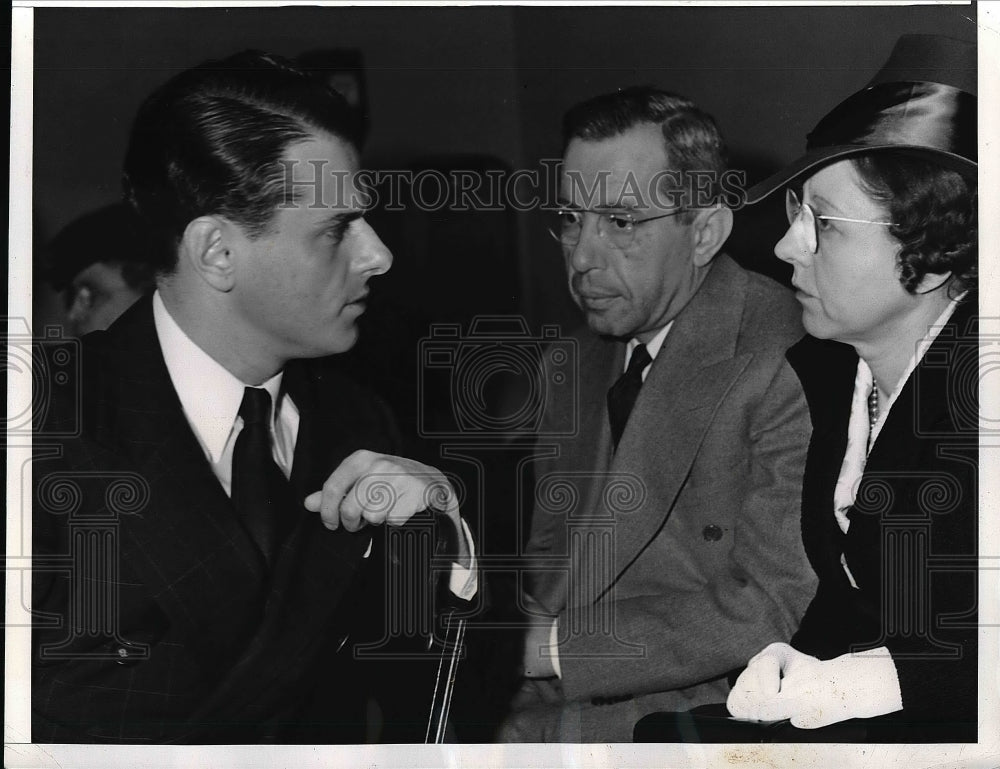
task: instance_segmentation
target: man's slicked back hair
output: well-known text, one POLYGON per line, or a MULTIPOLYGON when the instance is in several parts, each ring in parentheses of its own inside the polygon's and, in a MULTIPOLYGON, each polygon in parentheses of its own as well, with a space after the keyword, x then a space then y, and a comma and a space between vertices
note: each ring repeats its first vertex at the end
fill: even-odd
POLYGON ((267 231, 278 205, 286 201, 285 168, 279 163, 290 146, 324 131, 357 148, 352 112, 343 97, 281 58, 256 51, 246 51, 221 60, 207 62, 179 74, 152 93, 140 107, 132 129, 124 164, 123 195, 149 223, 157 237, 161 272, 174 270, 178 242, 189 222, 202 215, 217 214, 243 226, 252 238, 267 231))

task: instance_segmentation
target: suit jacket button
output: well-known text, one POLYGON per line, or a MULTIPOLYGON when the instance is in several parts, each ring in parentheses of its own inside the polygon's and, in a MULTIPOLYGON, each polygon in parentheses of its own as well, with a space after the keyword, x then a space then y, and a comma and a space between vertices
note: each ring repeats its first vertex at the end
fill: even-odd
POLYGON ((720 540, 723 536, 723 532, 722 528, 714 524, 709 524, 704 527, 702 532, 703 538, 707 541, 712 542, 720 540))
POLYGON ((118 646, 115 650, 116 657, 115 662, 120 665, 127 666, 131 666, 136 664, 142 659, 141 655, 135 652, 139 651, 126 644, 118 646))
POLYGON ((150 649, 146 644, 137 643, 124 639, 120 639, 113 652, 115 663, 125 666, 131 666, 137 664, 150 656, 150 649))

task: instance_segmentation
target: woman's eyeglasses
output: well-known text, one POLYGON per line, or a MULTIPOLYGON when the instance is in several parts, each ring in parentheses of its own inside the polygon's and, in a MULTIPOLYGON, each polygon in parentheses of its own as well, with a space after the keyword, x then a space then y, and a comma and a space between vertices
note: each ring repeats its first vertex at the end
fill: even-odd
POLYGON ((791 188, 786 189, 786 213, 790 227, 801 219, 803 224, 804 238, 804 244, 809 253, 816 254, 818 246, 819 221, 838 221, 885 226, 894 226, 893 222, 878 221, 823 215, 816 214, 813 208, 808 204, 801 202, 795 191, 791 188))

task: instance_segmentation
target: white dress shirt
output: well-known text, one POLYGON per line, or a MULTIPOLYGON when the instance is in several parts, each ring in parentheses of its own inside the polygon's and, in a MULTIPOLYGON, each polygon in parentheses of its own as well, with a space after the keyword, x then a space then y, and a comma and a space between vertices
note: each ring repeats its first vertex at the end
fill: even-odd
MULTIPOLYGON (((673 321, 671 321, 657 332, 651 340, 646 344, 647 350, 652 360, 655 360, 672 326, 673 321)), ((627 370, 632 354, 641 342, 637 339, 633 338, 627 343, 625 360, 623 367, 623 372, 627 370)), ((641 372, 642 381, 644 382, 652 365, 652 361, 641 372)))
MULTIPOLYGON (((153 297, 154 322, 169 375, 180 400, 185 415, 208 460, 227 495, 231 495, 232 458, 235 442, 243 427, 243 418, 237 415, 247 386, 193 342, 170 316, 158 292, 153 297)), ((270 428, 273 458, 286 477, 290 476, 299 423, 299 412, 289 396, 279 398, 283 372, 279 373, 259 386, 269 392, 273 404, 270 428)))
MULTIPOLYGON (((235 443, 243 427, 243 420, 238 413, 247 386, 203 350, 183 331, 170 314, 157 290, 153 297, 154 323, 167 370, 188 422, 226 494, 231 496, 232 460, 235 443)), ((282 371, 259 386, 269 392, 274 405, 270 426, 273 458, 286 477, 290 477, 299 424, 299 412, 291 398, 281 393, 282 371)), ((453 593, 468 601, 477 591, 478 579, 473 540, 466 524, 462 519, 462 529, 473 559, 469 570, 453 563, 449 584, 453 593)), ((369 543, 365 558, 372 552, 369 543)))

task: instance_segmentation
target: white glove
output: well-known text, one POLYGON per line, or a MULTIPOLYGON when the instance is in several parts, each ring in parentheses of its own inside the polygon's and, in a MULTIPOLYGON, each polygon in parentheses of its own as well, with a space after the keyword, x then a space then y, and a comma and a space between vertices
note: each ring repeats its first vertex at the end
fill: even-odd
POLYGON ((902 708, 898 677, 891 657, 885 646, 824 661, 802 653, 784 643, 773 643, 752 658, 732 689, 726 705, 734 717, 748 720, 769 721, 789 719, 793 727, 808 729, 818 728, 853 718, 869 718, 897 711, 902 708))

